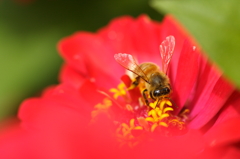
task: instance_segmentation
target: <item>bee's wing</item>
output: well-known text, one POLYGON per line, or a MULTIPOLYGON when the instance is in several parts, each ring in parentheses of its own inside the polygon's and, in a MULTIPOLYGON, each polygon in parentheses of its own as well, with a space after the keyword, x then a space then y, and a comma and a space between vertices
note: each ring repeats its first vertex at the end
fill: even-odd
POLYGON ((160 48, 160 54, 162 61, 162 71, 166 74, 167 74, 168 66, 173 54, 175 45, 175 40, 174 36, 169 36, 161 43, 160 48))
POLYGON ((147 77, 144 73, 143 71, 137 63, 137 62, 133 56, 129 54, 121 53, 117 53, 119 54, 115 54, 114 57, 117 62, 125 68, 139 76, 148 83, 149 83, 149 81, 147 77))

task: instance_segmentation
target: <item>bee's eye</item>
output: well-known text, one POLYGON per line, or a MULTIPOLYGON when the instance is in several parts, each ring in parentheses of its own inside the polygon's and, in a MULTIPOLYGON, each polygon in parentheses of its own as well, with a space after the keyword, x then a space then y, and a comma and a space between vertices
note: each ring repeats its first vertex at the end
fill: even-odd
POLYGON ((170 89, 167 87, 166 86, 163 90, 164 94, 166 94, 170 93, 170 89))
POLYGON ((161 90, 156 90, 153 92, 153 96, 156 97, 160 96, 161 94, 161 90))

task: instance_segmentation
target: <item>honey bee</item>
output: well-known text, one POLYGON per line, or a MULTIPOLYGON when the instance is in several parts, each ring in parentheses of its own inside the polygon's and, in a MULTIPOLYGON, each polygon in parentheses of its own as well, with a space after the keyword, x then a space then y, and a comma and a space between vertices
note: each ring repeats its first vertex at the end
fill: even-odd
POLYGON ((139 65, 136 60, 132 55, 123 53, 119 53, 114 55, 115 60, 121 65, 128 70, 134 73, 135 75, 135 79, 133 83, 134 87, 138 86, 139 84, 143 82, 145 87, 144 88, 142 92, 142 94, 144 98, 146 104, 149 105, 149 101, 148 101, 146 93, 148 93, 153 100, 160 100, 164 98, 169 98, 170 95, 172 91, 170 83, 170 81, 167 75, 168 67, 172 57, 175 45, 175 38, 172 36, 168 36, 161 44, 159 50, 160 48, 160 54, 162 66, 160 71, 160 69, 157 64, 148 62, 143 63, 139 65))

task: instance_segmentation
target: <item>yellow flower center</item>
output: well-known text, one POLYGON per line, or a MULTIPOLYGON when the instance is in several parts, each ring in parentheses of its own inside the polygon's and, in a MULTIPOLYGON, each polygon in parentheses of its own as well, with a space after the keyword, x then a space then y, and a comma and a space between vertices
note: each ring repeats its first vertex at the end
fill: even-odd
POLYGON ((186 130, 186 125, 183 119, 186 119, 186 114, 190 111, 187 109, 178 116, 173 114, 175 106, 173 106, 170 98, 164 98, 154 101, 150 99, 151 102, 148 106, 144 104, 144 100, 140 92, 141 88, 137 88, 138 94, 134 98, 138 100, 134 100, 130 98, 135 95, 133 89, 128 89, 124 83, 120 83, 117 88, 113 88, 108 91, 113 94, 111 98, 116 101, 112 102, 111 99, 105 98, 102 103, 98 104, 93 108, 95 108, 92 112, 92 121, 101 113, 105 113, 116 125, 115 135, 120 143, 120 145, 127 145, 131 148, 146 138, 147 134, 155 132, 165 136, 171 136, 177 134, 178 136, 180 131, 186 130), (116 113, 120 116, 118 120, 115 116, 113 119, 114 114, 109 110, 114 107, 119 107, 120 104, 121 106, 124 100, 124 104, 120 110, 121 112, 116 113), (119 101, 118 105, 113 104, 118 102, 119 101))

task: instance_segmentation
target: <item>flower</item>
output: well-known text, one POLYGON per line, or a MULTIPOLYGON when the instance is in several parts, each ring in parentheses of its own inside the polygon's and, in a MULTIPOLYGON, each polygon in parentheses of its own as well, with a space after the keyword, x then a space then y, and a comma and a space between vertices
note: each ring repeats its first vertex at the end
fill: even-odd
POLYGON ((163 22, 159 23, 151 20, 146 16, 142 15, 136 19, 126 16, 115 19, 106 27, 102 28, 96 33, 78 32, 61 40, 58 46, 61 55, 64 59, 65 63, 60 73, 60 84, 46 89, 41 97, 28 99, 21 105, 18 116, 21 121, 1 132, 2 145, 0 143, 0 154, 6 158, 14 157, 21 158, 161 158, 217 158, 221 157, 230 158, 240 155, 238 144, 240 139, 239 130, 235 128, 240 122, 239 110, 240 98, 239 91, 223 77, 222 72, 204 56, 200 49, 172 16, 166 16, 163 22), (142 86, 131 87, 132 80, 126 70, 117 63, 112 56, 117 53, 127 53, 132 55, 140 62, 153 62, 160 65, 159 45, 169 35, 174 36, 176 43, 174 54, 171 61, 168 74, 173 91, 170 97, 157 102, 148 98, 149 106, 144 102, 142 94, 142 86))

